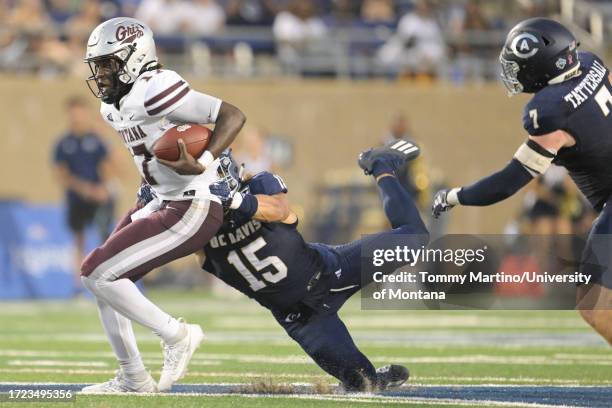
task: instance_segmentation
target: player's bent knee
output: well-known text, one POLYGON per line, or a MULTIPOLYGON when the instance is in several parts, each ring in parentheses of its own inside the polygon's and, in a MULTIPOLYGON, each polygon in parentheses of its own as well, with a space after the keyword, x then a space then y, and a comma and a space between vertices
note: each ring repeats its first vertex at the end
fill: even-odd
POLYGON ((82 263, 80 268, 81 276, 87 277, 91 276, 98 266, 103 263, 105 259, 102 252, 100 248, 97 248, 89 254, 82 263))
POLYGON ((87 256, 81 265, 81 276, 87 276, 91 275, 96 268, 100 265, 100 250, 101 249, 97 248, 87 256))
POLYGON ((80 271, 81 277, 85 277, 90 276, 93 271, 97 266, 97 264, 94 260, 93 253, 90 253, 85 259, 82 263, 80 269, 80 271))
POLYGON ((96 295, 97 289, 94 280, 88 277, 82 275, 81 277, 81 281, 84 287, 88 289, 92 294, 96 295))

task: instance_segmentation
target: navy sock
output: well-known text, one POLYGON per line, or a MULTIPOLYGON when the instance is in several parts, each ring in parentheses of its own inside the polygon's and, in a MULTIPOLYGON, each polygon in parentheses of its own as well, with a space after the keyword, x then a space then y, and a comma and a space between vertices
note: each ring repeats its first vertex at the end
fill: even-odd
POLYGON ((385 161, 381 160, 377 160, 373 165, 372 170, 372 174, 375 178, 385 173, 394 174, 395 174, 392 167, 388 165, 385 161))
POLYGON ((377 183, 383 204, 383 209, 393 228, 397 228, 401 226, 410 226, 410 232, 415 234, 426 233, 427 231, 412 197, 394 176, 387 176, 380 179, 377 183))

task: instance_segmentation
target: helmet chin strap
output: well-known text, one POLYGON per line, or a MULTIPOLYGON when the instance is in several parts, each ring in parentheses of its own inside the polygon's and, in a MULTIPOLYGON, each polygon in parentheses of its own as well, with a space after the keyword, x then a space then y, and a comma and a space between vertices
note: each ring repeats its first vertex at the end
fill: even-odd
POLYGON ((124 96, 131 90, 132 84, 123 82, 119 79, 119 75, 115 74, 113 77, 113 81, 112 92, 106 95, 101 98, 104 103, 117 105, 123 96, 124 96))
POLYGON ((569 70, 548 81, 548 84, 551 85, 561 83, 574 77, 580 75, 580 61, 576 66, 569 70))

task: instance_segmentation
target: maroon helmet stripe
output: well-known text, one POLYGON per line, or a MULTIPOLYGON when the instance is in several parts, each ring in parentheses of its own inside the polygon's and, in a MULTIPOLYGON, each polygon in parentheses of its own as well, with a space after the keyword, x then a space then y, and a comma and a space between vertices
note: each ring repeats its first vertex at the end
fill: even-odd
POLYGON ((162 105, 158 107, 146 112, 151 116, 159 113, 165 110, 173 105, 181 99, 189 92, 190 89, 191 88, 187 87, 184 89, 171 99, 162 105))
POLYGON ((175 90, 177 89, 185 83, 185 81, 181 80, 176 83, 170 87, 160 93, 154 97, 145 102, 144 106, 147 107, 154 104, 158 102, 171 93, 175 90))

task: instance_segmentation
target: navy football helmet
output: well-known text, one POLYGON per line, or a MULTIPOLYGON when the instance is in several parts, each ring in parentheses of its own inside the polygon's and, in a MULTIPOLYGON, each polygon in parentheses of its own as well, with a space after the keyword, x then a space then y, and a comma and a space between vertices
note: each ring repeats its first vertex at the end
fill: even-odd
POLYGON ((578 58, 577 49, 578 44, 575 37, 568 29, 558 22, 550 19, 542 18, 531 18, 521 22, 514 27, 508 35, 500 55, 500 61, 502 69, 501 77, 511 96, 522 92, 529 93, 534 93, 550 84, 558 83, 570 78, 578 72, 580 63, 578 58))

